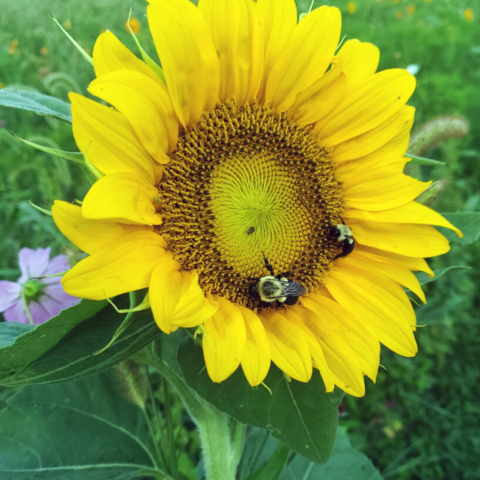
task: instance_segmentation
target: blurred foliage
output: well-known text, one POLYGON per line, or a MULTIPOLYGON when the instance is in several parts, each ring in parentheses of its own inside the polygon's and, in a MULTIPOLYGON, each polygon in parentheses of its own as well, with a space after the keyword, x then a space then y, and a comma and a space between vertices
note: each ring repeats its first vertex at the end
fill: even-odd
MULTIPOLYGON (((430 262, 434 269, 452 265, 472 265, 472 270, 454 270, 425 288, 429 304, 418 309, 419 325, 428 325, 417 330, 419 353, 414 359, 404 359, 383 349, 382 362, 386 369, 380 371, 376 386, 368 383, 366 396, 361 399, 346 397, 341 423, 347 427, 353 443, 369 456, 387 479, 480 479, 478 456, 480 449, 480 409, 478 405, 480 374, 477 360, 480 350, 480 301, 478 288, 480 277, 480 246, 479 242, 465 247, 453 243, 451 253, 430 262)), ((475 0, 330 0, 329 4, 338 6, 343 12, 343 32, 347 39, 356 38, 376 44, 381 50, 380 68, 405 68, 411 64, 418 64, 417 89, 410 103, 416 107, 416 126, 441 115, 463 115, 471 125, 468 137, 445 142, 426 155, 445 162, 445 166, 409 166, 411 175, 445 182, 445 187, 436 199, 435 209, 448 212, 480 210, 480 98, 478 91, 480 76, 480 6, 475 0), (464 13, 467 8, 473 8, 473 19, 464 13)), ((124 26, 130 7, 140 23, 139 39, 150 54, 156 58, 145 18, 145 3, 140 0, 112 0, 78 2, 62 0, 18 0, 11 2, 0 0, 0 86, 29 88, 67 100, 69 90, 85 94, 88 84, 93 78, 93 70, 52 21, 49 10, 90 55, 96 38, 104 29, 110 29, 136 53, 136 48, 124 26)), ((11 280, 17 279, 17 252, 22 247, 52 246, 54 253, 66 252, 76 259, 81 255, 56 229, 51 219, 34 210, 26 200, 49 209, 53 198, 68 200, 82 198, 88 187, 82 171, 74 165, 36 151, 17 141, 4 130, 0 130, 0 222, 4 235, 0 235, 0 277, 11 280)), ((69 126, 57 120, 0 107, 0 123, 27 140, 70 151, 77 150, 69 126)), ((190 459, 199 460, 199 443, 193 425, 183 422, 184 427, 176 432, 179 447, 187 449, 190 459)), ((176 426, 188 418, 177 399, 172 412, 176 426)), ((158 380, 154 378, 155 391, 161 404, 165 393, 158 380)), ((299 11, 307 12, 311 0, 298 0, 299 11)), ((184 455, 185 470, 194 468, 184 455)), ((315 7, 326 2, 315 0, 315 7)))

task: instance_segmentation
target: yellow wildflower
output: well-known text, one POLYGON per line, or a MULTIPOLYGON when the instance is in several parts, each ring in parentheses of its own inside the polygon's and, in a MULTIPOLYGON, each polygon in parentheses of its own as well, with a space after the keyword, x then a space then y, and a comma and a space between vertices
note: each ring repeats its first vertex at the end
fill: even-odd
POLYGON ((139 20, 133 17, 131 17, 129 21, 128 19, 125 23, 125 28, 128 32, 129 31, 128 27, 129 25, 134 34, 138 34, 140 32, 141 28, 141 24, 139 20))
POLYGON ((464 16, 467 21, 472 21, 474 17, 474 14, 472 9, 470 8, 468 8, 464 10, 464 16))
POLYGON ((14 54, 18 45, 18 41, 19 40, 15 39, 10 43, 8 51, 9 54, 14 54))

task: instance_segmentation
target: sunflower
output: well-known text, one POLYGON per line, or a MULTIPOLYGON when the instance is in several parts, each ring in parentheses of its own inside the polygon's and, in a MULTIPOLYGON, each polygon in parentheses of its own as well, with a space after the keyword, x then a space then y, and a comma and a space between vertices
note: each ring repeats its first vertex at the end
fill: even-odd
POLYGON ((321 6, 298 21, 294 0, 200 0, 198 7, 186 0, 151 0, 146 14, 163 70, 134 56, 109 30, 99 36, 92 54, 96 76, 88 91, 113 107, 71 93, 73 130, 77 145, 100 174, 79 206, 57 200, 51 210, 58 228, 87 255, 62 278, 65 291, 74 296, 97 300, 149 287, 149 302, 158 327, 167 334, 181 328, 200 328, 207 371, 213 382, 222 382, 241 366, 251 387, 263 383, 272 361, 291 378, 306 383, 318 369, 328 393, 337 386, 353 396, 365 395, 364 375, 376 381, 381 343, 402 356, 413 357, 417 350, 414 334, 416 318, 404 286, 425 302, 421 287, 412 271, 433 273, 423 258, 447 253, 450 244, 431 224, 458 230, 438 214, 413 200, 430 185, 403 174, 414 108, 405 105, 415 88, 415 78, 403 68, 377 72, 380 51, 372 44, 349 39, 340 48, 341 15, 337 8, 321 6), (272 302, 259 299, 259 280, 269 276, 266 260, 280 280, 273 284, 305 290, 296 303, 291 295, 272 302), (341 256, 344 243, 334 231, 347 233, 345 256, 341 256))

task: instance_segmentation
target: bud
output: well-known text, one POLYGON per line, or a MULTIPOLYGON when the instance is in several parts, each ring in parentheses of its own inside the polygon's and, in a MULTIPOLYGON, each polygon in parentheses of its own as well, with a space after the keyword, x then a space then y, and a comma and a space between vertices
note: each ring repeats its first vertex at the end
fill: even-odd
POLYGON ((447 116, 443 117, 438 117, 431 121, 426 123, 416 130, 412 136, 410 141, 409 152, 415 155, 421 156, 444 141, 451 138, 459 138, 468 134, 469 128, 469 123, 464 117, 458 116, 447 116))
POLYGON ((422 204, 426 206, 433 206, 436 202, 445 189, 447 185, 447 180, 440 180, 431 184, 429 188, 420 195, 415 201, 422 204))
POLYGON ((142 366, 130 359, 129 359, 114 366, 114 370, 119 381, 120 381, 122 394, 127 399, 133 404, 143 409, 145 408, 145 404, 148 394, 148 381, 146 375, 142 366))

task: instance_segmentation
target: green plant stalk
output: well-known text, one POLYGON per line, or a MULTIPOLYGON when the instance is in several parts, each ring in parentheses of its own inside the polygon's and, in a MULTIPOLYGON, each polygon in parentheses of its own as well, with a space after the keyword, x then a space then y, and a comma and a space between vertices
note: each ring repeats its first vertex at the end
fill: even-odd
POLYGON ((143 352, 142 359, 157 370, 176 391, 199 430, 202 445, 206 476, 206 480, 235 480, 237 467, 243 450, 245 427, 239 424, 234 427, 233 442, 230 433, 230 418, 219 411, 202 399, 188 387, 184 380, 165 362, 160 359, 148 348, 143 352))
POLYGON ((173 476, 176 477, 178 476, 178 472, 177 457, 175 451, 175 442, 173 432, 173 421, 171 409, 171 402, 169 392, 169 385, 166 379, 162 375, 162 385, 164 390, 165 400, 166 419, 167 433, 168 443, 169 447, 168 454, 168 459, 170 470, 173 476))

